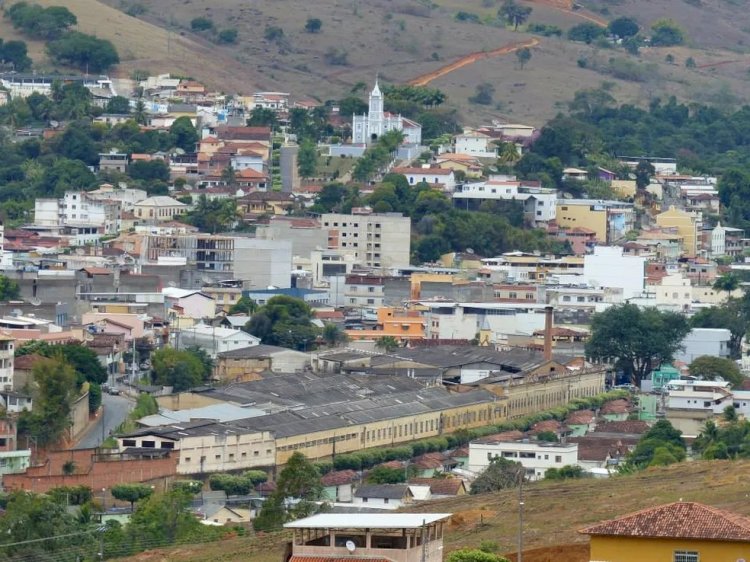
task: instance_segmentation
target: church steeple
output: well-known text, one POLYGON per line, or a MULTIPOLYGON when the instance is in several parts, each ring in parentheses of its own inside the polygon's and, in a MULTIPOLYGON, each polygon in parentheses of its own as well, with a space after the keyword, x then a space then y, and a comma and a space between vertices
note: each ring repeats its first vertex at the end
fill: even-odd
MULTIPOLYGON (((379 87, 379 77, 377 74, 374 87, 370 94, 369 101, 369 117, 370 121, 375 121, 379 122, 382 121, 383 113, 383 98, 382 93, 379 87)), ((381 131, 377 131, 377 135, 381 135, 381 131)))

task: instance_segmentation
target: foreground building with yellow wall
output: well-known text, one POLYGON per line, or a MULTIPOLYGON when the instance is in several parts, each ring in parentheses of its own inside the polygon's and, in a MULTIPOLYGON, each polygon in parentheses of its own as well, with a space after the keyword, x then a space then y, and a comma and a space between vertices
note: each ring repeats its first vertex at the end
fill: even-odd
POLYGON ((590 536, 590 562, 732 562, 747 559, 750 551, 750 518, 698 503, 680 501, 647 509, 583 529, 579 532, 590 536))

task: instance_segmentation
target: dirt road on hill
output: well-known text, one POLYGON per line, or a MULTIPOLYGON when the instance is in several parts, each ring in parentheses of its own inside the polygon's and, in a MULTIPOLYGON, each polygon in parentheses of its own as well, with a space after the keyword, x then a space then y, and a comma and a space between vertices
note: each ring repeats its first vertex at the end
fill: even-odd
POLYGON ((425 86, 437 79, 466 66, 473 64, 480 60, 502 56, 512 53, 523 48, 532 48, 540 43, 539 39, 534 38, 527 41, 509 44, 494 50, 475 52, 461 57, 448 64, 441 67, 433 71, 417 77, 409 81, 408 84, 416 86, 425 86))

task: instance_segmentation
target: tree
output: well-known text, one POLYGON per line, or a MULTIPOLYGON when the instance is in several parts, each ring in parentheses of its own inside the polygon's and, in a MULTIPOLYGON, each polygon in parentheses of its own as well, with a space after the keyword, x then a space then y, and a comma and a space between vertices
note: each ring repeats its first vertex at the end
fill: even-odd
POLYGON ((712 287, 716 292, 726 292, 728 295, 734 292, 739 286, 740 280, 736 274, 732 273, 726 273, 716 279, 712 287))
POLYGON ((154 494, 139 503, 137 508, 131 518, 128 529, 135 545, 140 549, 153 548, 154 545, 167 545, 179 540, 190 538, 194 540, 196 536, 200 536, 203 527, 190 511, 190 504, 191 496, 180 490, 174 490, 163 494, 154 494))
POLYGON ((740 386, 745 379, 736 363, 730 359, 705 355, 696 358, 689 366, 689 371, 691 375, 706 380, 715 380, 719 377, 728 382, 734 387, 740 386))
POLYGON ((185 220, 203 231, 214 233, 231 228, 238 219, 238 213, 236 200, 230 199, 209 199, 205 194, 201 194, 194 208, 186 215, 185 220))
POLYGON ((252 299, 243 295, 229 310, 228 315, 250 315, 257 311, 257 303, 252 299))
POLYGON ((393 336, 382 336, 375 341, 375 347, 382 350, 387 353, 391 353, 400 347, 397 339, 393 336))
POLYGON ((475 479, 471 486, 470 493, 475 494, 487 493, 518 486, 525 475, 525 470, 521 464, 501 457, 494 457, 487 468, 475 479))
POLYGON ((218 42, 222 44, 232 44, 236 43, 238 35, 238 30, 234 28, 226 28, 228 29, 221 30, 218 35, 218 42))
POLYGON ((3 275, 0 275, 0 301, 6 301, 11 300, 18 299, 20 295, 20 288, 17 282, 3 275))
POLYGON ((119 56, 114 46, 110 41, 93 36, 78 32, 69 32, 58 39, 47 44, 47 52, 52 59, 58 63, 70 65, 89 72, 104 72, 114 65, 120 62, 119 56))
POLYGON ((0 38, 0 58, 8 64, 11 64, 14 70, 18 72, 22 72, 27 70, 32 66, 32 61, 28 56, 27 46, 25 42, 16 40, 3 42, 0 38))
POLYGON ((372 484, 394 484, 406 482, 406 470, 399 468, 393 468, 385 466, 377 466, 367 473, 366 482, 372 484))
POLYGON ((192 30, 198 32, 213 29, 214 25, 213 21, 209 18, 203 17, 198 17, 191 20, 190 25, 192 30))
POLYGON ((627 17, 620 17, 611 21, 608 25, 609 32, 614 36, 620 39, 627 39, 636 36, 640 29, 638 24, 634 19, 627 17))
POLYGON ((308 18, 305 27, 305 31, 309 33, 317 33, 321 31, 322 25, 322 21, 318 18, 308 18))
POLYGON ((658 47, 666 47, 680 45, 685 42, 685 34, 682 28, 670 19, 660 19, 653 24, 651 28, 652 29, 651 44, 658 47))
POLYGON ((131 513, 133 512, 135 503, 152 495, 154 490, 149 486, 139 483, 131 483, 127 484, 120 484, 112 486, 111 490, 110 490, 113 497, 121 501, 128 501, 131 505, 131 513))
POLYGON ((173 145, 184 150, 186 152, 195 152, 196 144, 199 140, 199 136, 190 118, 186 116, 181 116, 173 122, 169 129, 169 133, 172 139, 173 145))
POLYGON ((121 96, 113 96, 107 103, 105 111, 108 113, 117 114, 130 114, 130 109, 129 102, 128 98, 121 96))
POLYGON ((660 420, 645 433, 629 456, 624 465, 625 471, 629 468, 643 469, 652 466, 663 466, 684 460, 686 455, 686 446, 680 431, 675 429, 667 420, 660 420))
POLYGON ((33 412, 23 411, 19 419, 19 433, 36 437, 38 446, 43 447, 55 444, 62 438, 65 431, 70 425, 70 414, 77 387, 75 370, 59 355, 53 358, 37 361, 32 369, 33 378, 36 389, 33 412))
POLYGON ((25 2, 18 2, 9 7, 6 14, 15 28, 34 38, 48 40, 55 39, 61 36, 77 23, 77 17, 64 6, 52 6, 45 8, 37 4, 29 4, 25 2))
POLYGON ((509 562, 508 559, 496 554, 484 551, 480 549, 460 549, 449 554, 445 562, 509 562))
POLYGON ((256 107, 252 110, 250 118, 246 121, 248 126, 267 126, 273 128, 278 124, 278 118, 276 112, 272 109, 261 107, 256 107))
POLYGON ((151 357, 152 365, 152 373, 155 383, 163 385, 173 386, 175 393, 202 384, 212 373, 207 367, 202 357, 194 351, 188 350, 178 350, 165 347, 154 352, 151 357))
POLYGON ((212 474, 209 478, 209 485, 212 491, 221 490, 225 491, 227 495, 248 495, 252 490, 253 485, 250 480, 242 476, 226 474, 212 474))
POLYGON ((169 181, 170 175, 169 165, 163 159, 156 159, 151 161, 137 160, 131 163, 127 167, 127 173, 132 179, 147 182, 161 181, 165 182, 169 181))
POLYGON ((577 479, 586 477, 587 474, 580 465, 567 465, 558 469, 554 468, 547 469, 545 472, 545 479, 552 480, 577 479))
POLYGON ((516 57, 519 65, 522 70, 526 64, 531 60, 532 56, 532 52, 527 46, 516 51, 516 57))
POLYGON ((338 326, 332 323, 325 323, 322 334, 323 339, 329 347, 333 347, 339 344, 348 342, 347 334, 338 326))
POLYGON ((498 16, 510 24, 514 26, 514 30, 517 30, 520 25, 526 22, 532 11, 531 7, 518 5, 514 0, 506 0, 499 11, 498 16))
POLYGON ((641 160, 637 165, 635 171, 637 189, 642 190, 646 188, 651 182, 651 178, 655 173, 655 168, 649 161, 641 160))
POLYGON ((261 339, 265 344, 278 345, 304 351, 315 344, 318 336, 318 330, 312 323, 312 309, 303 300, 286 296, 277 296, 272 298, 254 314, 245 329, 250 333, 261 339))
POLYGON ((616 359, 618 367, 624 370, 634 385, 639 386, 641 381, 656 365, 668 362, 680 347, 683 339, 691 329, 683 315, 671 312, 662 312, 655 308, 642 309, 635 304, 625 304, 612 307, 601 313, 594 315, 591 325, 592 336, 586 345, 586 355, 594 359, 605 360, 616 359))
POLYGON ((300 500, 294 507, 290 508, 288 514, 292 519, 312 514, 316 508, 314 502, 321 499, 323 492, 320 473, 315 465, 310 462, 301 452, 294 452, 281 471, 277 480, 277 488, 274 493, 281 498, 300 500))
POLYGON ((318 161, 318 152, 316 143, 309 139, 305 139, 300 145, 297 158, 298 162, 298 169, 299 175, 303 178, 307 178, 314 177, 316 173, 318 161))
POLYGON ((742 339, 745 335, 748 325, 748 312, 747 307, 743 305, 745 299, 739 299, 731 298, 722 306, 716 306, 702 309, 692 317, 690 323, 692 328, 722 328, 729 329, 731 335, 729 344, 730 352, 730 356, 735 359, 740 357, 742 339))
POLYGON ((585 23, 578 24, 569 29, 567 35, 569 40, 574 41, 578 41, 590 44, 597 39, 605 34, 605 29, 598 25, 590 22, 583 22, 585 23))
POLYGON ((485 83, 481 83, 476 86, 475 95, 470 97, 469 100, 470 102, 481 105, 491 105, 495 91, 495 87, 491 84, 486 82, 485 83))

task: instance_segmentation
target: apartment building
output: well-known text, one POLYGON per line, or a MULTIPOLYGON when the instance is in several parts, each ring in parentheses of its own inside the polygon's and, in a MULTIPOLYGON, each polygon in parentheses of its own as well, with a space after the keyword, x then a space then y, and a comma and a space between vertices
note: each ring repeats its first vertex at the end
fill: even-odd
POLYGON ((609 244, 621 240, 634 226, 635 217, 633 204, 624 202, 586 199, 567 199, 557 201, 556 212, 556 223, 563 228, 569 228, 582 227, 593 230, 596 234, 596 240, 609 244))
POLYGON ((122 205, 120 201, 108 199, 99 200, 82 191, 67 191, 61 199, 40 198, 35 200, 34 217, 34 226, 46 230, 55 235, 66 234, 71 234, 73 244, 81 244, 92 243, 104 235, 118 234, 121 227, 121 217, 122 205))
POLYGON ((320 219, 324 229, 328 229, 328 249, 354 249, 357 262, 364 266, 375 268, 387 268, 408 266, 410 262, 411 223, 409 217, 405 217, 398 213, 372 213, 370 214, 323 214, 320 219))
POLYGON ((346 274, 344 290, 345 306, 350 307, 380 307, 384 305, 386 277, 367 274, 346 274))
POLYGON ((515 441, 498 441, 490 437, 473 441, 469 445, 469 454, 468 469, 473 472, 480 473, 488 467, 494 458, 504 458, 521 464, 526 472, 526 477, 530 480, 540 480, 544 478, 546 470, 550 468, 561 468, 568 465, 576 465, 578 461, 578 443, 558 443, 536 442, 527 440, 515 441))
POLYGON ((514 180, 490 180, 485 182, 458 185, 453 195, 454 204, 460 208, 477 208, 485 201, 518 201, 523 204, 525 221, 532 226, 542 226, 556 219, 557 205, 557 190, 544 188, 536 182, 526 183, 514 180))
POLYGON ((699 245, 700 239, 699 234, 702 229, 702 217, 700 212, 686 211, 671 206, 668 210, 656 215, 656 223, 659 227, 675 229, 682 238, 682 251, 686 257, 695 257, 699 249, 699 245))

